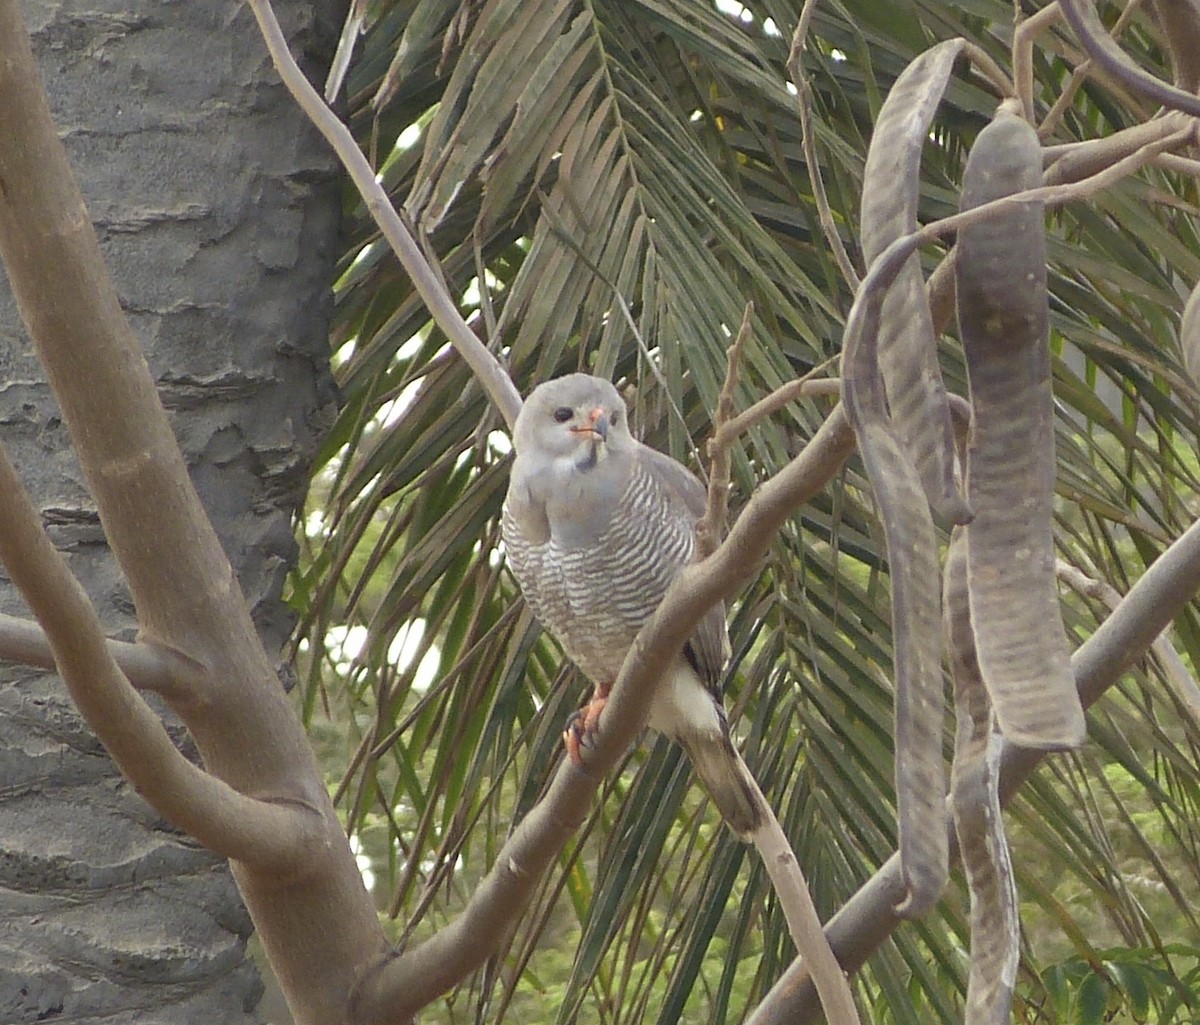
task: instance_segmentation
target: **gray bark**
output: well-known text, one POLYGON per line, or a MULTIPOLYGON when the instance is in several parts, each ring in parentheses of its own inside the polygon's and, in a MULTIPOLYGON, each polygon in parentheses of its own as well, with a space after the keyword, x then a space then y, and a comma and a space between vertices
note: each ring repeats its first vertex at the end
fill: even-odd
MULTIPOLYGON (((164 4, 155 0, 27 0, 23 6, 52 105, 127 312, 146 350, 194 479, 238 574, 268 651, 279 652, 292 624, 279 593, 295 551, 290 521, 306 482, 307 463, 333 402, 326 333, 339 204, 335 162, 276 79, 248 9, 227 0, 164 4)), ((245 950, 250 924, 224 863, 163 824, 119 776, 53 675, 0 664, 0 1021, 255 1022, 261 985, 245 950)), ((0 432, 51 530, 114 636, 133 638, 135 614, 6 285, 0 278, 0 432)), ((288 3, 280 11, 297 52, 328 57, 337 36, 333 5, 288 3)), ((0 573, 0 612, 28 614, 5 577, 0 573)))

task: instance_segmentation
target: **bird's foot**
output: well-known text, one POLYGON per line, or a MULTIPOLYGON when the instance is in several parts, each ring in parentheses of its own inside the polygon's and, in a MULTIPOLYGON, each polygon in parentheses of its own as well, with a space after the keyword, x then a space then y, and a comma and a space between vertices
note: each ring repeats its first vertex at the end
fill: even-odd
POLYGON ((577 766, 582 764, 581 748, 589 742, 590 736, 598 730, 599 717, 607 702, 607 693, 601 693, 598 688, 592 698, 581 708, 572 714, 567 721, 563 736, 564 743, 569 757, 577 766))

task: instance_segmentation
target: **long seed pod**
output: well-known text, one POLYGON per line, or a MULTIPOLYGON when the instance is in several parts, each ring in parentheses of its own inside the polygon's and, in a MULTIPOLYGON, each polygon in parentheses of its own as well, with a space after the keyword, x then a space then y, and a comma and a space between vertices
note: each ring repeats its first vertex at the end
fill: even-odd
POLYGON ((957 730, 951 782, 952 811, 970 897, 970 964, 964 1025, 1008 1025, 1019 955, 1019 921, 1015 878, 1005 834, 998 790, 1000 739, 995 731, 991 704, 978 667, 968 597, 966 540, 963 531, 955 529, 947 556, 943 600, 944 631, 953 674, 957 730))
MULTIPOLYGON (((971 517, 955 480, 953 431, 947 397, 938 362, 933 322, 918 254, 911 255, 884 297, 878 343, 878 359, 895 436, 914 464, 931 507, 944 521, 966 523, 971 517)), ((920 159, 930 125, 953 66, 966 42, 958 38, 944 41, 917 57, 895 81, 877 117, 865 166, 861 206, 861 246, 868 265, 895 239, 916 230, 920 159)))
MULTIPOLYGON (((976 515, 967 530, 970 604, 980 667, 1004 735, 1015 744, 1049 750, 1077 746, 1085 736, 1085 720, 1075 687, 1055 579, 1052 499, 1055 470, 1053 410, 1050 374, 1043 203, 1013 204, 999 214, 959 231, 956 267, 958 312, 970 386, 973 416, 968 458, 968 500, 976 515)), ((1004 106, 993 122, 980 133, 964 172, 962 210, 1041 185, 1041 151, 1034 130, 1004 106)))
MULTIPOLYGON (((889 280, 869 271, 847 322, 842 367, 842 399, 882 516, 891 582, 895 675, 895 716, 896 780, 899 847, 906 892, 896 911, 905 918, 923 915, 940 898, 948 873, 948 846, 944 824, 946 784, 941 742, 944 711, 940 629, 940 584, 936 538, 929 502, 909 446, 901 440, 894 410, 889 414, 879 349, 886 339, 883 317, 901 318, 918 309, 909 298, 890 304, 893 289, 908 287, 895 277, 889 280)), ((909 129, 914 122, 920 139, 946 86, 953 61, 961 49, 961 41, 948 41, 918 58, 901 76, 888 99, 889 114, 873 137, 868 163, 882 169, 888 156, 874 151, 903 144, 897 172, 916 180, 919 150, 909 129)), ((929 416, 931 490, 946 499, 943 510, 957 500, 959 519, 966 509, 953 493, 953 475, 938 422, 947 397, 931 395, 941 384, 930 378, 923 381, 930 389, 913 415, 929 416)), ((874 245, 886 246, 886 236, 906 231, 909 214, 902 203, 895 210, 865 206, 864 218, 889 222, 874 225, 874 245)), ((932 348, 932 324, 917 331, 932 348)), ((891 182, 887 186, 915 191, 915 184, 891 182)), ((924 342, 914 334, 907 339, 920 347, 924 342)), ((881 171, 872 176, 882 189, 881 171)))

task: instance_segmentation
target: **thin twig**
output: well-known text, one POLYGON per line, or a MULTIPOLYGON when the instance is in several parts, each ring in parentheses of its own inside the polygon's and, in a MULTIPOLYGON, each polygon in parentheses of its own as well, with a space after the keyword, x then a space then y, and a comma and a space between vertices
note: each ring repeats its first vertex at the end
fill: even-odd
POLYGON ((973 42, 965 41, 962 52, 969 58, 972 66, 983 80, 987 82, 1001 99, 1012 97, 1015 93, 1014 83, 995 60, 984 50, 973 42))
POLYGON ((1153 164, 1166 170, 1195 177, 1200 180, 1200 161, 1177 154, 1171 153, 1161 153, 1154 159, 1153 164))
MULTIPOLYGON (((772 808, 749 769, 743 765, 747 782, 757 793, 758 804, 763 810, 763 822, 751 838, 764 864, 799 955, 812 967, 811 971, 830 1025, 858 1025, 859 1020, 849 985, 830 949, 799 862, 772 808)), ((751 335, 754 304, 747 302, 739 330, 728 350, 727 370, 714 418, 714 434, 707 447, 711 462, 706 513, 697 526, 697 552, 702 559, 715 550, 727 517, 732 442, 741 432, 728 430, 733 414, 735 393, 743 348, 751 335)), ((796 389, 778 389, 770 398, 796 389)))
POLYGON ((1046 115, 1037 126, 1039 138, 1046 139, 1056 131, 1067 111, 1071 109, 1078 92, 1091 73, 1092 63, 1089 58, 1074 68, 1068 81, 1054 101, 1046 115))
POLYGON ((814 378, 813 375, 835 363, 841 356, 835 356, 817 365, 801 378, 786 383, 723 425, 719 431, 720 439, 713 442, 723 445, 731 444, 733 439, 748 431, 754 425, 795 401, 818 396, 840 396, 841 383, 839 378, 814 378))
POLYGON ((502 365, 482 343, 463 319, 454 300, 398 215, 369 162, 346 127, 322 99, 296 64, 269 3, 264 0, 249 0, 276 69, 297 103, 334 149, 362 197, 371 215, 410 278, 436 323, 469 366, 511 429, 521 406, 520 394, 502 365))
POLYGON ((816 0, 805 0, 792 41, 787 63, 789 73, 797 91, 797 105, 802 135, 802 145, 821 227, 842 275, 852 291, 857 290, 860 278, 843 244, 830 207, 820 171, 819 160, 816 150, 811 113, 812 92, 808 79, 804 72, 802 59, 810 23, 816 8, 816 0))
POLYGON ((1025 119, 1031 125, 1036 126, 1037 122, 1033 101, 1033 63, 1032 58, 1034 38, 1044 30, 1061 20, 1062 14, 1057 0, 1035 14, 1023 20, 1015 27, 1011 49, 1013 74, 1017 95, 1021 101, 1025 119))
POLYGON ((718 398, 714 419, 714 433, 707 446, 710 462, 706 512, 696 527, 696 552, 698 558, 705 558, 715 550, 724 531, 727 518, 731 471, 730 445, 721 443, 722 430, 733 415, 734 397, 742 351, 751 334, 754 305, 750 300, 745 307, 740 327, 728 350, 726 378, 718 398))

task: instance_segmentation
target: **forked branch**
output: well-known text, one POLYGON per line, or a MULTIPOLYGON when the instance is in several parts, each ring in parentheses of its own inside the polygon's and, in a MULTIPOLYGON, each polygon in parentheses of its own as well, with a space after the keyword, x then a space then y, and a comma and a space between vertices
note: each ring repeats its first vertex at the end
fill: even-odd
POLYGON ((40 520, 4 448, 0 446, 0 561, 42 624, 57 667, 73 699, 124 774, 159 813, 216 852, 284 873, 292 873, 307 856, 319 818, 306 809, 262 801, 243 795, 190 762, 177 750, 158 716, 129 683, 109 651, 98 617, 85 593, 46 534, 40 520))

